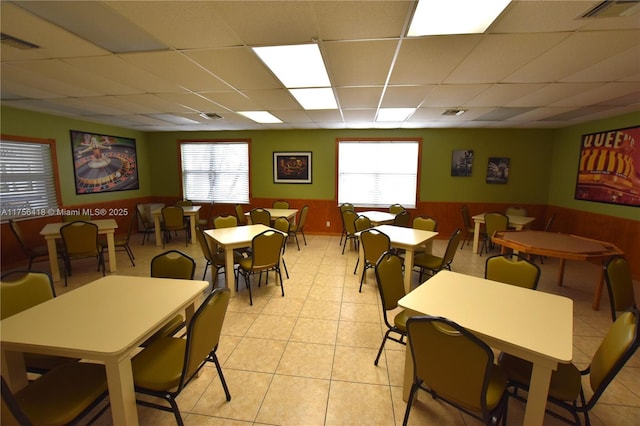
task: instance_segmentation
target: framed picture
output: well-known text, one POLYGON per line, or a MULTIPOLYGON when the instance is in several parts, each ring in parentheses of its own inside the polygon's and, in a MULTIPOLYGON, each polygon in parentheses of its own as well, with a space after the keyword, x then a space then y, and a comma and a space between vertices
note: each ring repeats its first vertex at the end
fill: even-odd
POLYGON ((640 207, 640 145, 640 126, 618 129, 582 135, 575 195, 574 199, 640 207))
POLYGON ((139 189, 139 185, 137 168, 136 143, 135 139, 106 135, 97 134, 71 130, 70 134, 73 159, 76 195, 139 189))
POLYGON ((471 176, 472 172, 473 158, 473 150, 454 150, 452 153, 451 176, 471 176))
POLYGON ((273 163, 274 183, 312 183, 312 152, 273 152, 273 163))
POLYGON ((502 157, 490 157, 488 160, 488 166, 487 170, 486 183, 491 184, 504 184, 508 183, 509 169, 510 159, 502 157))

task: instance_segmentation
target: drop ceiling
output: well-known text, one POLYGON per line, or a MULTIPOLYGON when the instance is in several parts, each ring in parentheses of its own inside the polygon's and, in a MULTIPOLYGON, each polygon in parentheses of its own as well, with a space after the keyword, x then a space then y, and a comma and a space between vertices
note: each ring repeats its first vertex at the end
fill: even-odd
POLYGON ((1 43, 1 105, 145 131, 383 128, 557 128, 640 110, 640 12, 627 16, 580 18, 599 1, 513 1, 484 34, 414 37, 405 37, 416 1, 183 1, 1 2, 1 32, 39 47, 23 50, 1 43), (338 110, 304 110, 255 54, 251 47, 318 42, 338 104, 338 110), (115 53, 76 34, 79 29, 40 18, 39 3, 91 29, 109 43, 136 47, 127 38, 141 33, 162 46, 159 50, 115 53), (374 120, 380 107, 418 108, 403 122, 379 123, 374 120), (267 110, 284 123, 261 125, 237 113, 249 110, 267 110), (113 20, 114 24, 100 31, 93 19, 113 20), (451 109, 466 111, 460 115, 442 114, 451 109), (217 113, 221 119, 204 118, 217 113))

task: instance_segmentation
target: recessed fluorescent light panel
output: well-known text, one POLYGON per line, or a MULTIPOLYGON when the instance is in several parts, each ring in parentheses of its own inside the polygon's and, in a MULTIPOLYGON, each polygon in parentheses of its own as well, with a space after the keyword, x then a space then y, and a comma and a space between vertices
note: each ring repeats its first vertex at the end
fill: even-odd
POLYGON ((282 123, 282 121, 268 112, 264 111, 239 111, 238 113, 256 122, 261 123, 282 123))
POLYGON ((445 35, 460 34, 483 33, 508 5, 512 0, 420 0, 417 6, 407 36, 445 35))
POLYGON ((303 88, 301 89, 289 89, 290 92, 302 107, 306 110, 337 109, 337 105, 333 91, 331 88, 303 88))
POLYGON ((415 108, 380 108, 377 115, 376 120, 378 122, 400 122, 406 120, 410 115, 414 113, 415 108))
POLYGON ((305 44, 303 45, 277 46, 259 47, 252 48, 260 58, 271 70, 286 88, 321 87, 326 87, 330 86, 330 81, 319 49, 316 44, 305 44))

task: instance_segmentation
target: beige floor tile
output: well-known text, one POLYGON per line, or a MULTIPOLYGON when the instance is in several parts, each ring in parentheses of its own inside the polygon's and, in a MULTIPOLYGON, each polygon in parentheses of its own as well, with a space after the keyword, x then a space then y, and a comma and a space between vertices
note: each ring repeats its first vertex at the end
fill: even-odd
POLYGON ((290 425, 294 426, 303 425, 311 426, 318 425, 324 425, 326 408, 330 384, 329 380, 324 380, 280 375, 276 375, 270 385, 255 422, 276 425, 290 425))
POLYGON ((335 345, 336 340, 338 321, 307 318, 299 318, 290 337, 290 341, 335 345))
POLYGON ((297 342, 290 341, 287 345, 275 374, 309 377, 307 378, 330 379, 334 360, 334 355, 335 349, 334 345, 297 342))
POLYGON ((378 348, 382 340, 383 334, 379 323, 368 323, 348 321, 340 321, 338 327, 337 344, 343 346, 361 347, 370 348, 378 348))
POLYGON ((387 425, 391 426, 395 425, 393 409, 389 386, 336 381, 332 381, 329 396, 325 425, 361 425, 366 424, 382 426, 387 425))
POLYGON ((341 346, 336 346, 335 351, 335 356, 331 378, 334 380, 385 385, 389 385, 389 379, 388 372, 384 363, 379 363, 378 367, 373 364, 377 353, 377 349, 347 347, 341 346))
POLYGON ((258 372, 274 373, 286 346, 286 341, 281 340, 261 339, 245 337, 238 344, 225 363, 223 367, 228 368, 258 372))

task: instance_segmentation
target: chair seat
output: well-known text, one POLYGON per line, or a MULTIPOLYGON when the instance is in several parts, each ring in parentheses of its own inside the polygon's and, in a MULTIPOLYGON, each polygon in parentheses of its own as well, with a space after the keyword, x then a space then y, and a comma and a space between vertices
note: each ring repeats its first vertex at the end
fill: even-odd
POLYGON ((81 414, 107 391, 107 385, 104 365, 87 363, 69 363, 60 366, 37 379, 26 387, 16 393, 15 397, 23 411, 27 414, 33 424, 67 424, 73 420, 81 414))
MULTIPOLYGON (((549 388, 549 396, 562 401, 574 401, 578 398, 581 387, 581 374, 575 365, 571 364, 559 364, 557 370, 553 371, 549 388)), ((509 380, 528 387, 532 372, 532 365, 530 362, 509 354, 501 353, 499 360, 501 366, 506 372, 509 380)))
POLYGON ((421 313, 408 309, 404 309, 398 313, 394 318, 394 326, 401 330, 405 332, 407 331, 406 324, 407 321, 410 317, 423 315, 421 313))
POLYGON ((441 266, 442 262, 442 257, 440 257, 425 253, 421 253, 416 255, 414 259, 414 265, 417 266, 429 269, 437 269, 441 266))
POLYGON ((155 339, 151 345, 150 345, 143 350, 132 359, 132 367, 135 386, 155 391, 161 392, 170 389, 177 388, 181 379, 187 340, 178 338, 166 337, 155 339))

